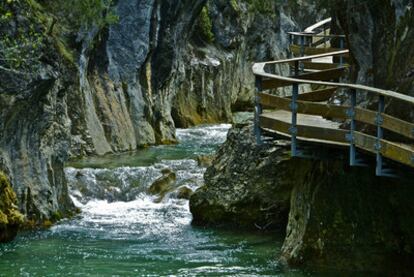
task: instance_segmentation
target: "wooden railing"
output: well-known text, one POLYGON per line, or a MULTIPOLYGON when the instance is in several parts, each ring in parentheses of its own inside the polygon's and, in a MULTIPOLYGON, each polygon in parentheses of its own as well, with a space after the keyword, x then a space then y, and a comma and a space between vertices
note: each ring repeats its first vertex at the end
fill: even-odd
MULTIPOLYGON (((390 175, 384 167, 383 157, 384 157, 414 168, 414 148, 412 144, 384 138, 384 130, 388 130, 410 141, 414 140, 414 123, 396 117, 386 113, 385 106, 385 101, 399 101, 414 105, 414 98, 397 92, 356 84, 339 82, 348 73, 349 65, 345 63, 349 55, 349 49, 339 49, 344 47, 344 36, 319 33, 308 27, 307 32, 290 32, 292 57, 288 59, 254 64, 253 71, 256 77, 256 103, 255 130, 257 142, 261 144, 261 132, 263 128, 291 138, 291 150, 292 156, 300 156, 298 149, 298 140, 345 146, 350 148, 350 165, 355 166, 360 164, 357 158, 357 149, 367 151, 376 155, 376 175, 381 176, 390 175), (378 109, 374 111, 357 105, 357 95, 364 93, 378 98, 378 109), (327 102, 339 89, 345 92, 348 96, 349 105, 339 105, 327 102), (291 69, 291 75, 286 77, 272 73, 272 68, 281 64, 289 65, 291 69), (266 91, 288 86, 292 86, 292 96, 288 97, 277 96, 266 91), (357 122, 376 127, 376 134, 368 133, 357 128, 357 122), (319 88, 299 94, 299 86, 305 84, 319 88), (263 108, 269 108, 285 112, 263 112, 263 108), (340 44, 340 48, 332 48, 331 44, 333 40, 340 44)), ((325 19, 324 24, 317 24, 312 27, 320 28, 331 22, 325 19)))

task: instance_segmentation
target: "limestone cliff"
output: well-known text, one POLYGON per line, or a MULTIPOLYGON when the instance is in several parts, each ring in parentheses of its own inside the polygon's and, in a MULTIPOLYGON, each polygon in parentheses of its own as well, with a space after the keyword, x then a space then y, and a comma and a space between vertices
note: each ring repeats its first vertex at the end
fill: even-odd
POLYGON ((251 104, 254 84, 250 70, 252 61, 277 58, 284 55, 287 39, 283 29, 299 29, 316 20, 314 5, 299 1, 308 11, 300 13, 295 1, 277 1, 171 0, 119 0, 105 10, 80 11, 74 6, 65 7, 64 1, 21 0, 1 2, 0 29, 2 36, 0 44, 0 168, 7 173, 16 192, 19 206, 22 212, 35 221, 52 218, 55 214, 64 215, 72 213, 73 206, 68 194, 63 168, 68 158, 134 150, 145 145, 175 142, 175 126, 184 127, 199 123, 229 121, 232 110, 247 109, 251 104), (118 19, 108 24, 102 20, 109 12, 118 19), (88 21, 83 22, 86 13, 88 21))

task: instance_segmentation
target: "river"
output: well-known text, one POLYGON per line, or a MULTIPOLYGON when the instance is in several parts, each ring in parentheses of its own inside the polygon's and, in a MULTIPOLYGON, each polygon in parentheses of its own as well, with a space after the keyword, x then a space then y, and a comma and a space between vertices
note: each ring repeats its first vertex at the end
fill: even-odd
POLYGON ((69 164, 66 171, 72 197, 75 203, 82 211, 81 215, 69 220, 65 220, 47 230, 22 233, 11 243, 0 245, 0 276, 304 276, 304 272, 285 270, 275 261, 284 238, 273 234, 197 228, 191 225, 192 218, 187 200, 177 199, 172 192, 158 204, 154 202, 155 198, 145 193, 151 183, 160 176, 162 169, 168 168, 176 173, 178 183, 194 189, 202 185, 204 168, 199 167, 195 160, 197 156, 211 154, 225 139, 230 125, 203 126, 184 130, 176 130, 180 143, 176 145, 151 147, 132 153, 85 159, 69 164))

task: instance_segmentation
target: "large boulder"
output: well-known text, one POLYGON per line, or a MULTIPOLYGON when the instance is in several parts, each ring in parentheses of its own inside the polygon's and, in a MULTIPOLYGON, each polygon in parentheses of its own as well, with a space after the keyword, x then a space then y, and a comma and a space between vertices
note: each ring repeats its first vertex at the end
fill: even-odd
MULTIPOLYGON (((295 168, 291 164, 288 150, 285 142, 268 143, 263 145, 256 145, 252 132, 252 128, 240 126, 230 130, 227 141, 219 150, 212 166, 208 168, 205 174, 205 185, 196 191, 190 200, 190 208, 193 215, 193 224, 200 225, 230 225, 252 229, 262 229, 285 228, 287 222, 290 203, 290 194, 293 187, 293 178, 288 178, 301 172, 294 172, 295 168)), ((310 164, 309 162, 301 161, 301 163, 310 164)))

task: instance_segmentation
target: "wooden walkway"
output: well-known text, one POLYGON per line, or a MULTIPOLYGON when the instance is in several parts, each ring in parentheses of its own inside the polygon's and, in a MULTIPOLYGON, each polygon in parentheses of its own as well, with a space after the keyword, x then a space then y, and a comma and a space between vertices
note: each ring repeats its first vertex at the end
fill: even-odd
POLYGON ((293 32, 289 33, 291 40, 290 49, 293 57, 284 60, 256 63, 253 67, 253 71, 256 77, 256 103, 255 130, 257 142, 261 144, 261 131, 264 129, 291 138, 292 156, 301 156, 297 143, 315 142, 323 144, 331 144, 349 148, 350 166, 358 166, 360 162, 357 157, 357 149, 376 155, 376 175, 385 177, 390 175, 385 167, 383 157, 414 168, 414 123, 386 113, 386 104, 398 101, 398 105, 405 104, 414 105, 414 98, 400 93, 356 84, 342 83, 341 78, 347 75, 350 67, 347 63, 349 56, 349 50, 345 49, 345 37, 341 35, 331 35, 329 31, 330 19, 326 19, 308 28, 303 32, 293 32), (377 99, 378 107, 375 111, 357 105, 357 98, 360 93, 377 99), (274 68, 283 64, 289 65, 291 76, 283 76, 272 73, 274 68), (347 105, 334 104, 332 97, 339 92, 348 97, 347 105), (288 97, 281 97, 277 88, 292 87, 292 95, 288 97), (299 93, 301 87, 308 91, 299 93), (333 43, 340 46, 332 49, 333 43), (386 137, 383 135, 387 129, 386 137), (369 132, 363 130, 375 130, 369 132))

